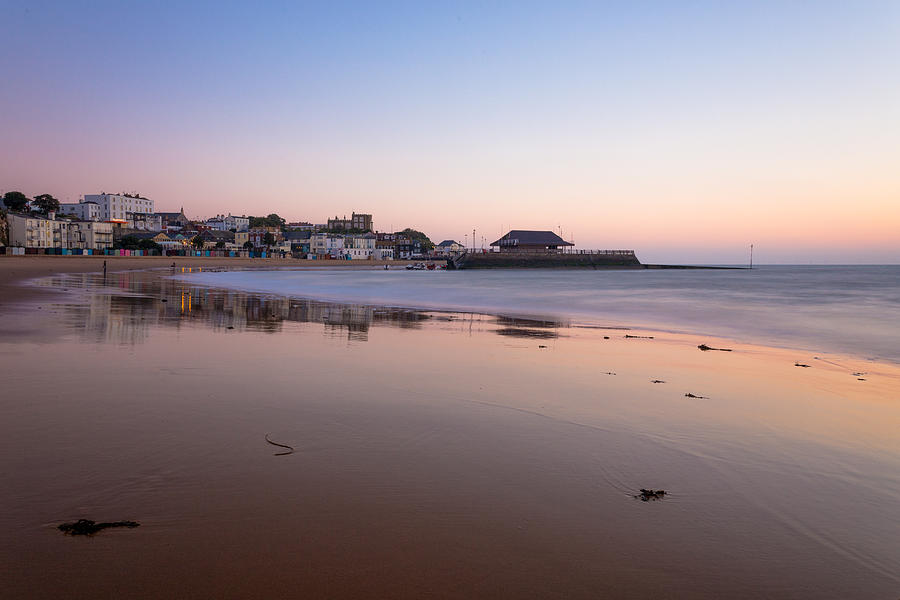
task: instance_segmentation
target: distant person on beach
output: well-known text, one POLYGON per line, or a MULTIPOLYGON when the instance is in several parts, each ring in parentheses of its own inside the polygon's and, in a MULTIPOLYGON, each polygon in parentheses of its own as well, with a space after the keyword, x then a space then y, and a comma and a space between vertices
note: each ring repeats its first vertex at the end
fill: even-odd
POLYGON ((107 273, 107 262, 108 261, 104 260, 103 265, 103 273, 105 277, 107 273))

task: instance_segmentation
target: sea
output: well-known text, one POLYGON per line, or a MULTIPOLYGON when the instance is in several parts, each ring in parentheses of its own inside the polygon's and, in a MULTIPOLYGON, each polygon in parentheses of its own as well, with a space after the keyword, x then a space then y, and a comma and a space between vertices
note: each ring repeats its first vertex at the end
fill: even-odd
POLYGON ((282 296, 386 306, 469 312, 559 320, 571 324, 632 327, 724 337, 743 342, 850 355, 873 360, 900 363, 900 265, 805 266, 765 265, 748 269, 620 270, 531 269, 438 271, 411 271, 378 267, 360 270, 322 268, 205 272, 178 275, 206 285, 282 296))

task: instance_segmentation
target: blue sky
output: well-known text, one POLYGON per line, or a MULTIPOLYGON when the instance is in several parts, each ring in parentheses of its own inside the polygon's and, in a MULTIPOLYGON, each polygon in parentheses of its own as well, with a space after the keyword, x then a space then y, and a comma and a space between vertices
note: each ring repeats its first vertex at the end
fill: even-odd
POLYGON ((748 243, 756 242, 762 260, 777 262, 900 262, 900 3, 468 3, 300 4, 0 2, 4 30, 0 58, 0 130, 5 140, 0 170, 0 189, 72 199, 89 192, 135 190, 153 198, 161 211, 184 205, 189 215, 277 212, 290 219, 320 222, 337 213, 372 212, 379 229, 415 226, 437 239, 460 238, 474 227, 493 239, 507 228, 561 228, 582 247, 634 247, 645 260, 723 262, 743 259, 748 243))

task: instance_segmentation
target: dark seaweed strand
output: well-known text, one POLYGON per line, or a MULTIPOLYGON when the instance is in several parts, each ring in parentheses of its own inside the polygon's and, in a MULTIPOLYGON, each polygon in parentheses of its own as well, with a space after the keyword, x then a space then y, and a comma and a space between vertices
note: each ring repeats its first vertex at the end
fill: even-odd
POLYGON ((269 439, 269 434, 265 434, 265 439, 269 444, 280 447, 285 448, 289 450, 289 452, 284 452, 276 453, 275 456, 279 456, 292 454, 294 452, 294 448, 291 446, 275 442, 269 439))

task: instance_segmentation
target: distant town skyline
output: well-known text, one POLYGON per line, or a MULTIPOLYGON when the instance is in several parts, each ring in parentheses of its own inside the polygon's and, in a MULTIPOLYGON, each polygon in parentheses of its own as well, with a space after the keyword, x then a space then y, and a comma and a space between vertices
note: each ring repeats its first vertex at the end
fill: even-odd
POLYGON ((0 66, 1 190, 50 195, 74 203, 80 195, 136 191, 153 200, 158 211, 184 210, 189 217, 277 213, 289 221, 322 221, 354 212, 372 214, 377 229, 415 227, 436 241, 484 236, 486 245, 510 229, 552 229, 581 247, 634 249, 645 263, 744 263, 753 242, 758 263, 899 263, 900 249, 900 4, 893 2, 829 3, 646 3, 628 6, 593 3, 518 3, 514 6, 336 3, 325 6, 188 4, 179 6, 10 2, 0 7, 4 28, 0 66))

